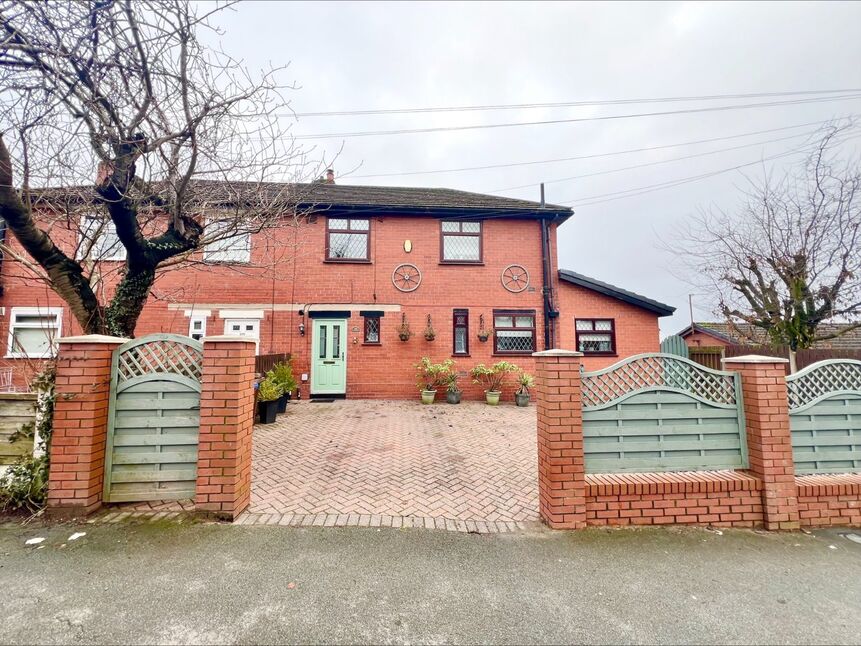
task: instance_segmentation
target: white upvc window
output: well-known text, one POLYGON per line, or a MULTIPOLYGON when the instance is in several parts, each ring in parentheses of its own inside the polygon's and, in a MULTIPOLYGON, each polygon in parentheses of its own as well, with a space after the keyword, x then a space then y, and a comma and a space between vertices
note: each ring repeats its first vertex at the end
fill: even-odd
POLYGON ((192 314, 189 319, 189 336, 194 339, 200 341, 206 336, 207 316, 203 314, 192 314))
POLYGON ((225 319, 224 324, 224 335, 237 336, 251 338, 255 341, 256 349, 259 349, 259 341, 260 319, 225 319))
POLYGON ((55 355, 58 340, 61 334, 62 320, 62 308, 48 308, 14 307, 11 310, 8 338, 7 358, 49 358, 55 355))
POLYGON ((126 249, 119 240, 115 224, 110 218, 91 215, 83 215, 80 220, 80 226, 77 256, 78 261, 85 259, 107 261, 124 261, 126 257, 126 249))
MULTIPOLYGON (((240 232, 211 242, 205 246, 203 254, 204 262, 223 263, 249 263, 251 259, 251 235, 247 232, 240 232)), ((236 227, 236 221, 212 219, 206 218, 204 236, 209 237, 218 236, 228 232, 236 227)))

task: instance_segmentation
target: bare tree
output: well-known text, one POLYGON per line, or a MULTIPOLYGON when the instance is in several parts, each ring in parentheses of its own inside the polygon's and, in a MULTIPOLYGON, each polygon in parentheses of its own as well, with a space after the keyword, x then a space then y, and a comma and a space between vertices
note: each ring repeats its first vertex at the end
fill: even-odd
POLYGON ((851 123, 828 126, 801 167, 777 181, 767 176, 761 181, 752 182, 738 211, 730 213, 714 209, 699 214, 681 232, 681 239, 672 247, 681 255, 690 271, 717 297, 717 310, 742 338, 790 348, 791 370, 795 371, 795 352, 861 326, 861 166, 857 159, 839 160, 839 147, 853 127, 851 123), (836 329, 819 327, 828 320, 849 323, 836 329))
POLYGON ((66 303, 85 332, 131 336, 159 271, 186 261, 204 245, 259 232, 295 216, 287 207, 292 198, 286 179, 295 179, 307 171, 305 156, 295 147, 279 115, 287 105, 274 68, 256 74, 213 44, 219 36, 213 19, 230 4, 205 5, 177 0, 68 0, 64 2, 0 1, 0 215, 26 253, 17 255, 9 245, 3 247, 29 272, 41 276, 66 303), (122 256, 125 262, 105 262, 122 256))

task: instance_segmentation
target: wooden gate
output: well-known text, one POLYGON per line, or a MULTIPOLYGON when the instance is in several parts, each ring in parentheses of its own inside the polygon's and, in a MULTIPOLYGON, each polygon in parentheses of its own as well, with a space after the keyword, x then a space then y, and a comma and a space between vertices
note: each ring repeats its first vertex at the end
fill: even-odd
POLYGON ((656 353, 632 356, 605 369, 582 373, 583 423, 585 469, 589 473, 677 471, 744 468, 748 465, 740 377, 737 373, 711 370, 682 357, 656 353))
POLYGON ((106 453, 104 496, 106 502, 174 500, 194 498, 196 485, 202 360, 202 344, 190 337, 168 334, 156 334, 128 342, 118 347, 113 356, 106 453))
POLYGON ((861 472, 861 361, 845 359, 818 362, 786 378, 793 452, 796 474, 827 473, 861 472))

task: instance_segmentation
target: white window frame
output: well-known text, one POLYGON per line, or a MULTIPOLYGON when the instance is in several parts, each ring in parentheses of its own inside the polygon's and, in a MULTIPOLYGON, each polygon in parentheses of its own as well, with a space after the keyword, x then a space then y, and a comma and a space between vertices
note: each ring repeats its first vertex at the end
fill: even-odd
POLYGON ((8 335, 6 358, 20 358, 39 359, 52 358, 56 353, 56 346, 62 332, 63 309, 59 307, 40 308, 36 307, 11 307, 8 335), (45 352, 35 355, 14 349, 14 336, 16 329, 37 329, 54 330, 53 347, 45 352), (56 327, 46 328, 40 325, 28 324, 16 324, 17 316, 28 316, 55 317, 56 327))
POLYGON ((259 351, 260 331, 260 323, 261 319, 257 318, 238 318, 224 318, 224 329, 223 334, 230 336, 237 336, 233 334, 232 335, 229 329, 231 325, 238 323, 243 326, 250 324, 253 324, 254 328, 254 335, 245 334, 241 334, 238 336, 255 339, 255 352, 259 351))
POLYGON ((189 318, 189 331, 188 336, 194 338, 194 334, 200 334, 201 338, 197 340, 202 340, 206 335, 207 323, 208 315, 204 314, 192 314, 189 318), (201 323, 200 330, 195 330, 194 327, 197 322, 201 323))
POLYGON ((126 261, 127 251, 124 245, 120 242, 116 232, 116 224, 109 218, 96 215, 82 215, 79 222, 78 245, 76 256, 77 261, 85 259, 83 248, 87 247, 90 259, 98 261, 126 261), (112 255, 93 256, 91 252, 105 245, 99 241, 107 236, 111 236, 117 240, 110 248, 115 250, 112 255), (89 232, 96 230, 100 228, 98 239, 93 240, 89 236, 89 232))
MULTIPOLYGON (((248 231, 207 244, 204 248, 203 253, 204 262, 211 263, 236 264, 248 264, 251 260, 251 235, 248 231)), ((219 229, 225 229, 235 224, 229 220, 214 218, 205 218, 204 231, 214 229, 217 236, 219 229)))

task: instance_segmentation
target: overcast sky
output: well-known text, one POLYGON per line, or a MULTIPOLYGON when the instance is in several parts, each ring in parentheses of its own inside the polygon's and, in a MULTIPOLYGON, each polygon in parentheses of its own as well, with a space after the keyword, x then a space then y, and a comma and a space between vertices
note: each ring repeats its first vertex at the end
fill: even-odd
MULTIPOLYGON (((606 4, 564 3, 300 3, 246 2, 224 21, 223 46, 253 67, 290 63, 281 79, 301 86, 289 95, 295 112, 587 101, 861 88, 861 3, 610 3, 606 4)), ((448 187, 538 200, 540 182, 547 182, 547 200, 573 206, 575 214, 559 231, 559 265, 677 306, 675 317, 662 319, 662 333, 675 333, 689 323, 688 296, 693 288, 671 273, 674 257, 659 247, 659 239, 672 236, 673 226, 703 206, 733 207, 744 179, 741 170, 609 202, 600 196, 700 175, 760 160, 801 147, 811 126, 707 143, 581 160, 461 172, 381 177, 363 176, 536 161, 591 155, 749 133, 861 113, 861 100, 857 99, 749 109, 453 132, 322 139, 302 142, 328 158, 341 151, 335 165, 339 183, 448 187), (723 152, 644 167, 562 181, 556 180, 714 151, 723 152)), ((566 119, 786 100, 778 98, 438 113, 300 118, 292 129, 298 135, 566 119)), ((797 154, 749 166, 742 171, 755 177, 801 159, 797 154)), ((695 294, 694 315, 698 321, 713 318, 710 295, 695 294)), ((857 154, 860 139, 849 144, 857 154)))

